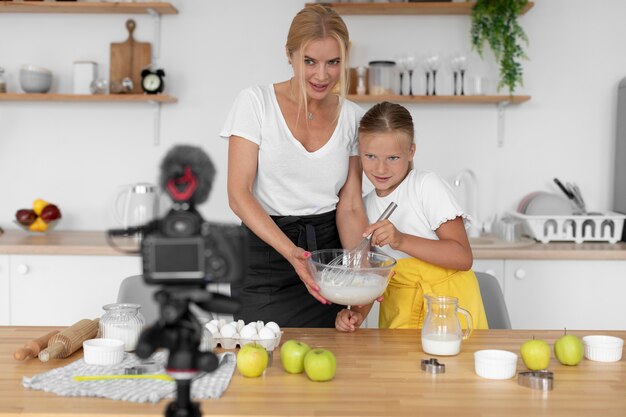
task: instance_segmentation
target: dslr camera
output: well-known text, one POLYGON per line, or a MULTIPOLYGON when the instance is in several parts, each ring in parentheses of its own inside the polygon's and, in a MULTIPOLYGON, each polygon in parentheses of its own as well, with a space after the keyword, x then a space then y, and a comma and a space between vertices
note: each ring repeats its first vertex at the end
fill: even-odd
POLYGON ((144 234, 141 245, 144 280, 147 284, 160 285, 205 285, 211 283, 230 283, 240 281, 244 275, 247 256, 247 232, 242 226, 206 222, 197 211, 187 204, 176 204, 165 217, 157 221, 156 227, 144 234))

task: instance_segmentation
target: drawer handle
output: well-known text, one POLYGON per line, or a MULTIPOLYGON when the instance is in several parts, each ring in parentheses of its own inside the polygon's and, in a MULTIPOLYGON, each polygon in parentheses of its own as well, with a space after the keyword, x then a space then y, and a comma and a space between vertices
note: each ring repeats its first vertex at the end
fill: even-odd
POLYGON ((523 280, 526 276, 526 271, 523 269, 517 269, 514 274, 515 278, 519 280, 523 280))
POLYGON ((17 272, 22 275, 24 275, 28 274, 29 270, 29 269, 28 265, 23 264, 19 264, 17 267, 17 272))

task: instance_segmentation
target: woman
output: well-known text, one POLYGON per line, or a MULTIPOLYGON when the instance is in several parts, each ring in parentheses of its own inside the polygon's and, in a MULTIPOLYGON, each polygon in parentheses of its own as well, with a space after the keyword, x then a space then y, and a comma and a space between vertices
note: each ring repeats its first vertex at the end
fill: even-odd
POLYGON ((232 293, 242 301, 243 307, 236 319, 274 321, 283 327, 334 327, 335 316, 342 307, 333 305, 323 298, 307 266, 310 251, 356 246, 367 223, 361 197, 361 172, 357 147, 357 126, 363 111, 359 106, 344 99, 347 83, 347 47, 350 39, 345 24, 336 12, 319 4, 301 10, 292 21, 286 42, 286 56, 293 69, 293 78, 271 85, 248 88, 239 94, 220 135, 229 139, 228 174, 229 206, 250 230, 250 250, 248 274, 243 282, 232 285, 232 293), (339 94, 333 92, 338 84, 341 90, 339 94))

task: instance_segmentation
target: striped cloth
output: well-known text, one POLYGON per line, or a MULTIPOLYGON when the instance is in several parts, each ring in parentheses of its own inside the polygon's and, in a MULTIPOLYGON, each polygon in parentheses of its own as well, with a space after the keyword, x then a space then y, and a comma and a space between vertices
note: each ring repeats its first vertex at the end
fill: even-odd
MULTIPOLYGON (((74 381, 73 376, 90 375, 115 375, 124 374, 125 368, 141 365, 142 361, 135 354, 125 353, 125 358, 121 363, 113 366, 89 365, 81 358, 66 366, 30 377, 23 377, 22 383, 24 387, 54 393, 58 395, 74 397, 78 396, 99 397, 140 403, 147 402, 155 403, 164 398, 174 398, 176 391, 176 382, 154 379, 117 379, 86 381, 74 381)), ((226 352, 218 355, 221 364, 214 372, 201 374, 192 381, 192 399, 198 399, 219 398, 228 386, 236 365, 236 355, 232 352, 226 352)), ((163 367, 167 361, 167 351, 161 351, 155 353, 150 359, 163 367)))

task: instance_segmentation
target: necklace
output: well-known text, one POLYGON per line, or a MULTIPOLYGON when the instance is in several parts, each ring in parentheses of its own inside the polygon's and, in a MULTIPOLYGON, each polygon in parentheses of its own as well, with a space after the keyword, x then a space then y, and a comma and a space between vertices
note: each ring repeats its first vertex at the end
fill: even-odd
MULTIPOLYGON (((293 91, 292 83, 292 79, 290 79, 289 82, 289 93, 290 97, 295 100, 295 97, 293 91)), ((314 114, 311 112, 307 111, 307 120, 312 121, 314 118, 314 114)))

